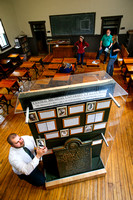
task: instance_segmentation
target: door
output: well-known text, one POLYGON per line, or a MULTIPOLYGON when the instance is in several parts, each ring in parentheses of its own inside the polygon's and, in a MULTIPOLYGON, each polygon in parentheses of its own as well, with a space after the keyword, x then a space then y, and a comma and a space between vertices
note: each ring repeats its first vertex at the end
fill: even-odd
POLYGON ((33 41, 37 49, 38 55, 48 53, 48 49, 46 40, 47 40, 46 32, 45 21, 35 21, 33 22, 29 22, 31 29, 33 37, 33 41))

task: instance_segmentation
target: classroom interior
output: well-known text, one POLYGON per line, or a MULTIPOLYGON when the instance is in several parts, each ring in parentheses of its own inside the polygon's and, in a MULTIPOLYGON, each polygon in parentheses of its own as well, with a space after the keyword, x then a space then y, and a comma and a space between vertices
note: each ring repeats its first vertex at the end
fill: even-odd
MULTIPOLYGON (((0 48, 0 130, 1 134, 0 155, 0 169, 1 173, 0 178, 0 199, 5 200, 9 199, 20 200, 28 200, 32 199, 39 200, 43 199, 52 200, 116 200, 131 200, 133 196, 133 158, 132 154, 133 148, 132 129, 133 119, 133 37, 132 10, 133 4, 132 0, 119 0, 110 2, 103 0, 99 1, 93 0, 84 0, 81 2, 67 0, 63 1, 59 0, 42 1, 31 0, 27 1, 13 0, 0 1, 0 19, 8 39, 9 46, 4 49, 0 48), (14 132, 20 135, 32 135, 30 128, 25 122, 25 115, 22 111, 22 107, 18 101, 18 94, 27 90, 32 90, 36 84, 36 89, 45 89, 51 81, 63 81, 66 85, 69 80, 78 75, 84 75, 90 73, 94 73, 106 71, 107 66, 109 59, 108 55, 107 62, 103 63, 104 56, 103 53, 98 61, 96 59, 97 52, 101 38, 107 29, 111 29, 112 34, 117 32, 119 43, 121 48, 114 66, 113 78, 128 94, 123 111, 116 129, 111 130, 116 133, 106 167, 107 175, 90 178, 73 183, 59 186, 54 188, 48 189, 33 186, 19 179, 13 172, 8 160, 8 156, 10 147, 6 140, 9 134, 14 132), (57 29, 57 35, 51 27, 51 20, 53 16, 64 16, 83 15, 87 12, 94 17, 93 25, 89 34, 83 34, 85 41, 89 43, 89 47, 86 49, 83 66, 77 64, 77 54, 74 44, 79 38, 80 34, 60 34, 57 29), (71 63, 73 67, 73 72, 66 74, 59 73, 59 70, 63 62, 71 63), (110 26, 107 22, 111 20, 117 23, 110 26)), ((115 108, 115 104, 112 104, 112 111, 111 116, 116 115, 116 124, 117 122, 117 117, 115 108)), ((86 77, 83 82, 85 83, 91 81, 86 77)), ((65 32, 65 25, 63 30, 65 32)))

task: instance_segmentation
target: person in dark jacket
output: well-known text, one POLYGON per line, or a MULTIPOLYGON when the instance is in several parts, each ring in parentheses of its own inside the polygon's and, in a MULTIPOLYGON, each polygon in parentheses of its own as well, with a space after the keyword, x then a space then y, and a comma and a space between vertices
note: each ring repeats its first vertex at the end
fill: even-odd
POLYGON ((110 58, 108 63, 106 72, 111 76, 113 76, 114 64, 115 60, 116 62, 118 52, 120 51, 120 47, 118 43, 118 36, 117 35, 113 35, 112 40, 113 40, 113 44, 110 51, 110 58))
POLYGON ((72 70, 72 64, 68 63, 63 63, 59 70, 60 73, 70 73, 72 70))

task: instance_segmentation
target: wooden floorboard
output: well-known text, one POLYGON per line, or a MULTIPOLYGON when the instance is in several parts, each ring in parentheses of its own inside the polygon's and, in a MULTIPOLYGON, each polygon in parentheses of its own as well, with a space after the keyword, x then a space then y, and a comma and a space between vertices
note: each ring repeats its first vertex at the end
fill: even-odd
MULTIPOLYGON (((133 92, 131 88, 120 122, 119 121, 117 132, 111 152, 108 161, 106 168, 107 172, 106 176, 93 179, 82 182, 56 188, 48 190, 45 190, 44 187, 36 187, 29 184, 24 181, 20 180, 12 171, 11 167, 8 161, 8 154, 10 146, 7 144, 6 139, 9 133, 14 132, 20 135, 24 135, 26 134, 31 135, 30 130, 27 124, 25 124, 25 118, 24 114, 14 114, 12 109, 9 114, 1 125, 0 130, 0 136, 1 140, 0 145, 0 200, 40 200, 44 199, 49 200, 133 200, 133 92)), ((126 84, 125 84, 122 76, 115 71, 114 79, 126 90, 126 84)), ((102 65, 103 69, 107 66, 102 65)), ((115 108, 117 107, 113 107, 113 112, 115 108)))

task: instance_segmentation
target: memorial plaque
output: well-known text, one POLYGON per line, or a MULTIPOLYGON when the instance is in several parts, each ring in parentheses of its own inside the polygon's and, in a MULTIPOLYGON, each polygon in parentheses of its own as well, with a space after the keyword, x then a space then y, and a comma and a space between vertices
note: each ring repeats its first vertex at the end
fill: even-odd
POLYGON ((76 138, 72 138, 67 140, 64 146, 55 148, 53 150, 55 153, 56 158, 58 167, 59 175, 60 177, 64 177, 73 175, 85 172, 89 172, 87 171, 91 170, 92 164, 92 151, 91 147, 92 141, 86 141, 85 143, 80 140, 81 139, 76 138))

